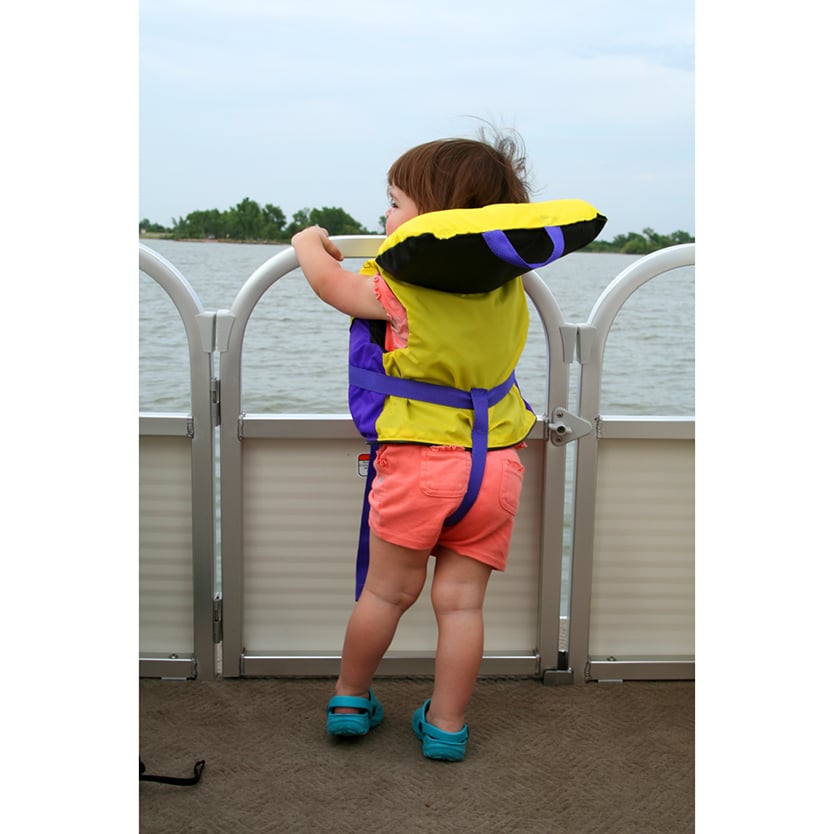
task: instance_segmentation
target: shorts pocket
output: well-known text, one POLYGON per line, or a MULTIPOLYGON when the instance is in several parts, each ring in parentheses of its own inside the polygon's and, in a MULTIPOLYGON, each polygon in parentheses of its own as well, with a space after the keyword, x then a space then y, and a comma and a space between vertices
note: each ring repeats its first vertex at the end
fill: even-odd
POLYGON ((510 515, 515 516, 519 507, 524 471, 524 466, 517 460, 504 460, 499 498, 501 505, 510 515))
POLYGON ((420 487, 426 496, 438 498, 462 498, 466 491, 471 463, 469 453, 458 447, 437 446, 424 448, 421 455, 420 478, 420 487))

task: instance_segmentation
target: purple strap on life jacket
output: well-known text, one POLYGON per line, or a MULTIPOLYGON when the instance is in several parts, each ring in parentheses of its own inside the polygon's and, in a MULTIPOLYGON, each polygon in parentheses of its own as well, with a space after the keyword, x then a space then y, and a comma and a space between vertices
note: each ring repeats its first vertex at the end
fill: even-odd
POLYGON ((466 514, 476 499, 479 492, 485 468, 488 445, 488 426, 489 390, 477 388, 470 391, 474 416, 472 432, 472 448, 470 473, 466 492, 459 506, 444 522, 444 527, 452 526, 459 522, 466 514))
POLYGON ((355 599, 358 600, 364 586, 369 566, 369 543, 370 537, 369 520, 369 495, 376 472, 374 463, 378 444, 373 442, 370 446, 370 453, 364 493, 363 507, 361 516, 355 575, 355 599))
MULTIPOLYGON (((488 409, 503 399, 516 382, 514 373, 500 385, 490 389, 475 388, 468 391, 440 385, 395 377, 351 365, 349 369, 349 384, 376 392, 458 408, 474 410, 472 437, 472 459, 470 473, 465 494, 457 509, 445 520, 444 526, 453 526, 464 517, 475 501, 479 492, 484 472, 488 447, 488 409)), ((374 461, 377 444, 372 442, 361 521, 356 568, 356 600, 361 593, 367 575, 369 555, 368 497, 375 472, 374 461)))
POLYGON ((492 230, 481 233, 483 238, 494 255, 505 262, 526 270, 537 269, 561 257, 564 252, 565 244, 563 230, 558 226, 548 226, 543 228, 551 239, 554 248, 550 256, 544 261, 540 263, 529 263, 521 257, 503 230, 492 230))

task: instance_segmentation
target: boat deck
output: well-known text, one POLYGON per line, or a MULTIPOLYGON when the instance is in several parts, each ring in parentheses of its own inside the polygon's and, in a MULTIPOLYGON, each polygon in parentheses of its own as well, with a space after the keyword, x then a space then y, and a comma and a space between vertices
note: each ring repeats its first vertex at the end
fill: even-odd
POLYGON ((550 687, 534 679, 481 678, 468 712, 471 735, 466 760, 455 764, 425 760, 410 726, 411 714, 431 692, 431 681, 424 678, 381 678, 374 689, 386 709, 385 722, 362 739, 337 739, 326 736, 324 712, 335 682, 328 679, 233 679, 213 681, 140 680, 140 754, 149 774, 191 776, 196 760, 206 760, 200 783, 188 787, 140 782, 140 832, 257 832, 351 834, 358 832, 542 833, 671 834, 694 831, 694 683, 687 681, 606 683, 550 687))

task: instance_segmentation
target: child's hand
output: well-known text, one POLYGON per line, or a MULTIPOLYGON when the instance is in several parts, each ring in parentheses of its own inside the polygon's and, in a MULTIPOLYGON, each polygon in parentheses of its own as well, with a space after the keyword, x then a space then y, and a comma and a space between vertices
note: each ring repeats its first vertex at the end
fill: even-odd
POLYGON ((387 313, 376 296, 372 276, 347 271, 338 263, 345 258, 339 249, 331 240, 326 229, 318 226, 312 226, 301 231, 293 236, 291 242, 297 256, 299 265, 312 289, 322 300, 349 316, 370 319, 387 319, 387 313))
POLYGON ((327 230, 319 226, 311 226, 295 234, 291 241, 292 246, 297 250, 303 247, 313 247, 320 246, 329 255, 337 261, 342 261, 343 257, 342 253, 329 237, 327 230))

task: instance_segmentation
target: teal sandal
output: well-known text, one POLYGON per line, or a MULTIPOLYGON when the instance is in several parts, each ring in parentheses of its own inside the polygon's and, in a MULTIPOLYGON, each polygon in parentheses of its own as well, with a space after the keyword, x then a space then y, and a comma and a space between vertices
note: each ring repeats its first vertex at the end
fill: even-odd
POLYGON ((369 698, 354 696, 335 696, 329 701, 327 709, 327 731, 329 735, 348 736, 359 736, 367 734, 369 730, 379 725, 384 717, 384 709, 373 693, 369 690, 369 698), (336 708, 349 708, 361 710, 357 713, 335 713, 336 708))
POLYGON ((428 722, 426 716, 431 699, 413 713, 412 726, 415 734, 422 742, 423 755, 427 758, 438 760, 453 761, 462 761, 465 757, 469 731, 466 723, 460 731, 452 733, 444 731, 428 722))

